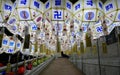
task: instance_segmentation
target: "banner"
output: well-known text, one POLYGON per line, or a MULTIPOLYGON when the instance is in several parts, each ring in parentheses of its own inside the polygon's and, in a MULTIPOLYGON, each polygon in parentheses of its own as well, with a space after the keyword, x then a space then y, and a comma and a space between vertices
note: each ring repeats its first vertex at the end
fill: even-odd
POLYGON ((40 47, 40 53, 43 53, 43 44, 41 44, 40 47))
POLYGON ((93 45, 92 49, 92 53, 95 54, 97 53, 97 49, 96 45, 93 45))
POLYGON ((23 49, 29 49, 30 38, 30 34, 26 35, 25 34, 25 39, 23 49))
POLYGON ((82 41, 80 44, 80 49, 81 53, 84 53, 84 45, 82 41))
POLYGON ((0 34, 0 48, 2 46, 3 34, 0 34))
POLYGON ((92 45, 91 40, 91 36, 88 36, 91 34, 87 33, 86 34, 86 38, 85 36, 86 42, 86 47, 91 47, 92 45))
POLYGON ((75 52, 76 54, 77 50, 77 44, 75 43, 72 49, 74 53, 75 52))
POLYGON ((106 43, 102 43, 102 50, 103 54, 107 54, 108 53, 107 50, 107 44, 106 43))
POLYGON ((35 51, 33 52, 38 52, 38 42, 36 41, 35 45, 34 43, 35 51))
POLYGON ((60 52, 61 51, 61 47, 58 37, 57 38, 57 45, 56 46, 57 52, 60 52))
POLYGON ((120 34, 118 34, 118 37, 119 41, 118 41, 120 45, 120 34))

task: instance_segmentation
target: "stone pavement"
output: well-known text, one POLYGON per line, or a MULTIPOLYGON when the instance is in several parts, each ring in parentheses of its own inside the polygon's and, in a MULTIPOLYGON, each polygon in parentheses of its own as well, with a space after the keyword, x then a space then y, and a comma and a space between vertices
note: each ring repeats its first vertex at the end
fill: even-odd
POLYGON ((39 74, 40 75, 83 75, 80 70, 77 69, 68 59, 64 58, 58 58, 54 60, 44 71, 39 74))

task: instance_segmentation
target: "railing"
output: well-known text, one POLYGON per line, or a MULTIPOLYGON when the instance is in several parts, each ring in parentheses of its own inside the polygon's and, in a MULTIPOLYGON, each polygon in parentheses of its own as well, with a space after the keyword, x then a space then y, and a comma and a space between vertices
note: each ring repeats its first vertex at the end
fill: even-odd
MULTIPOLYGON (((40 56, 42 57, 35 58, 28 60, 20 62, 16 64, 16 63, 11 65, 11 68, 15 68, 17 64, 19 66, 23 64, 23 63, 27 63, 35 59, 39 59, 44 57, 45 56, 40 56)), ((7 66, 2 67, 0 68, 0 72, 6 70, 7 66)))
POLYGON ((51 57, 51 58, 42 63, 38 66, 34 68, 33 69, 26 72, 25 75, 37 75, 42 71, 43 71, 45 67, 53 61, 55 57, 51 57))

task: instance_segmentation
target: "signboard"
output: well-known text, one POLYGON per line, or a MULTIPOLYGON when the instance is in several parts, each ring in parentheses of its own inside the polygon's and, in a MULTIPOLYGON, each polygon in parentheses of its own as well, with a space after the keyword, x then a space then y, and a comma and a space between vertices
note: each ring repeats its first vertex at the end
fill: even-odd
POLYGON ((105 54, 107 54, 107 44, 106 43, 102 43, 102 52, 105 54))

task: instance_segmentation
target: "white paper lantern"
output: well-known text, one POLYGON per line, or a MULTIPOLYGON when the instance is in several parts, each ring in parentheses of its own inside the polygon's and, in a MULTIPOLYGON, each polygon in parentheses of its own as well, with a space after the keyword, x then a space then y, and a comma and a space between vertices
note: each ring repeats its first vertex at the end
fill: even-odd
POLYGON ((51 8, 52 6, 51 0, 49 0, 45 3, 44 12, 45 12, 51 8))
POLYGON ((116 25, 118 25, 117 21, 118 23, 120 20, 120 7, 119 3, 120 1, 118 0, 110 0, 106 2, 105 1, 104 8, 105 15, 105 19, 107 26, 108 30, 108 34, 110 34, 112 30, 113 30, 116 25))
POLYGON ((5 35, 3 37, 2 44, 2 48, 6 47, 7 48, 8 48, 9 42, 9 37, 5 35))
POLYGON ((9 42, 7 50, 4 52, 9 53, 13 53, 11 54, 15 53, 15 40, 14 39, 10 39, 14 37, 9 37, 9 42))

